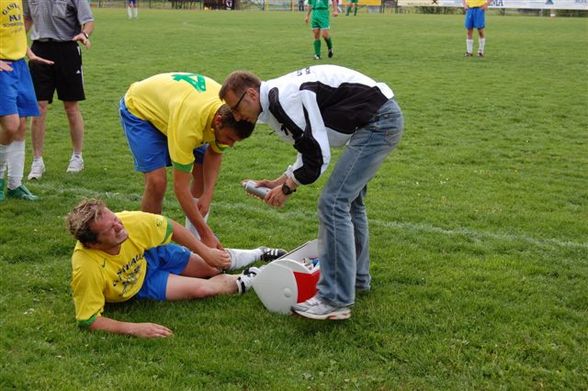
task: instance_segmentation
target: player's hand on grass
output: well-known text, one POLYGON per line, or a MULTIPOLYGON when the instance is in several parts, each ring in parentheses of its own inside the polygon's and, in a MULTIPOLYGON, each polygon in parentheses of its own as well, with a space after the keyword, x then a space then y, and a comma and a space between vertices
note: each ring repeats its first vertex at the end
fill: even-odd
POLYGON ((171 330, 164 326, 158 324, 150 323, 138 323, 133 325, 132 335, 139 337, 146 338, 162 338, 171 336, 173 333, 171 330))

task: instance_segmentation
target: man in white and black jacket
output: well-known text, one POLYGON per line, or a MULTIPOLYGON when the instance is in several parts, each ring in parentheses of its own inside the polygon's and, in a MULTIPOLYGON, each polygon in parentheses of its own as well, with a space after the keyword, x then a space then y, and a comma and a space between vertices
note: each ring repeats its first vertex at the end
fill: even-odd
POLYGON ((236 71, 227 76, 219 95, 231 108, 236 119, 269 124, 282 139, 292 144, 298 152, 297 160, 278 179, 257 181, 257 185, 272 188, 264 200, 269 205, 281 207, 298 186, 314 183, 327 168, 331 157, 330 148, 346 146, 323 190, 318 203, 319 227, 319 255, 321 275, 316 296, 291 308, 294 312, 312 319, 348 319, 351 315, 350 306, 354 303, 356 291, 368 291, 370 287, 369 231, 364 200, 369 180, 374 176, 386 157, 400 141, 403 129, 403 116, 390 87, 353 70, 333 65, 318 65, 296 71, 270 81, 262 81, 254 74, 244 71, 236 71))

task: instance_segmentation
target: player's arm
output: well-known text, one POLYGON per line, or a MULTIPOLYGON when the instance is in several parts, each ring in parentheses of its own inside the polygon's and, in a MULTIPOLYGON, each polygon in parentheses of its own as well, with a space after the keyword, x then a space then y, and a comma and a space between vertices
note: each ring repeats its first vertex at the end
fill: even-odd
POLYGON ((466 10, 469 8, 467 4, 466 0, 462 0, 463 8, 466 10))
POLYGON ((111 333, 129 335, 146 338, 158 338, 167 337, 173 335, 172 331, 166 327, 155 323, 137 323, 118 321, 104 316, 100 316, 93 322, 89 329, 93 331, 99 330, 111 333))
POLYGON ((312 5, 308 3, 307 5, 306 3, 306 12, 307 10, 305 17, 305 23, 309 24, 308 23, 310 18, 310 15, 312 11, 312 5))
POLYGON ((203 192, 198 202, 198 207, 201 215, 206 216, 213 198, 214 192, 220 169, 222 161, 222 153, 217 153, 210 147, 206 149, 203 164, 203 192))
POLYGON ((203 243, 212 248, 222 248, 221 244, 205 221, 196 204, 192 196, 190 189, 190 181, 192 177, 191 173, 174 168, 173 170, 174 180, 174 192, 179 203, 186 216, 194 226, 201 237, 203 243))
POLYGON ((228 268, 231 264, 230 256, 226 251, 208 247, 200 241, 194 237, 190 231, 180 224, 170 219, 167 220, 172 224, 172 241, 185 247, 201 257, 206 263, 212 267, 223 270, 228 268))

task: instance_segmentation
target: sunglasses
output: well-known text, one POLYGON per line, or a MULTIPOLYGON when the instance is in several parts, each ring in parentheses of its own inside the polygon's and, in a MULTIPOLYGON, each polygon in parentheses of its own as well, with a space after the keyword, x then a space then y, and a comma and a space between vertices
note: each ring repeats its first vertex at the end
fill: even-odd
POLYGON ((231 110, 233 111, 237 111, 239 107, 239 106, 247 92, 247 88, 242 94, 239 99, 235 105, 230 107, 231 110))

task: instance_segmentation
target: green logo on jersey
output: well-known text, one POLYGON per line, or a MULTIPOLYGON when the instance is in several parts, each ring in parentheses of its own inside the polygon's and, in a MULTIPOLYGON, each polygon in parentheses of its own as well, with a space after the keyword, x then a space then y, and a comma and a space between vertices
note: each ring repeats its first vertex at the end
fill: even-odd
POLYGON ((184 81, 188 83, 194 87, 197 91, 202 92, 206 92, 206 84, 205 80, 203 76, 199 74, 174 74, 172 76, 173 80, 178 81, 184 81))

